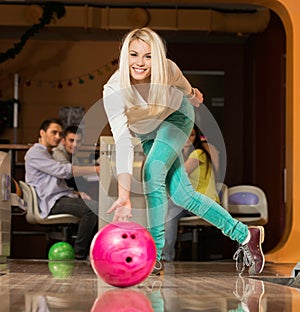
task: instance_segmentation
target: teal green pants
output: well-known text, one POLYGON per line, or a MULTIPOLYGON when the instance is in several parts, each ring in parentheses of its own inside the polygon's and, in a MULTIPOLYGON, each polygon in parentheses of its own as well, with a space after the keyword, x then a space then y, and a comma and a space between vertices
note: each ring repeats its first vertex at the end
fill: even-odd
POLYGON ((231 217, 227 211, 214 201, 207 197, 195 191, 191 184, 185 169, 182 154, 183 147, 194 125, 194 109, 188 99, 184 97, 180 109, 172 114, 161 123, 159 127, 152 132, 147 134, 137 134, 141 141, 146 158, 143 171, 143 181, 147 205, 148 221, 149 230, 154 239, 157 249, 157 259, 161 259, 161 255, 164 244, 164 224, 167 207, 168 194, 176 205, 181 206, 202 218, 218 228, 227 236, 240 243, 244 242, 248 234, 248 227, 244 224, 231 217))

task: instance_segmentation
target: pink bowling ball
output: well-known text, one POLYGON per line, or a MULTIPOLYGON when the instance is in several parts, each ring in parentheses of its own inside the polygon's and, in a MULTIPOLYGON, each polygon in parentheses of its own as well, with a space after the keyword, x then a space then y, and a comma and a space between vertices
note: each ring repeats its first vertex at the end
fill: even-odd
POLYGON ((96 299, 90 312, 104 312, 102 311, 109 312, 154 312, 150 300, 142 293, 134 290, 126 289, 115 289, 104 292, 104 294, 96 299))
POLYGON ((156 258, 156 249, 154 241, 150 233, 142 226, 133 222, 113 222, 100 229, 93 239, 90 250, 90 258, 92 267, 95 273, 107 283, 113 286, 122 287, 127 287, 135 285, 141 282, 147 278, 153 269, 156 258))

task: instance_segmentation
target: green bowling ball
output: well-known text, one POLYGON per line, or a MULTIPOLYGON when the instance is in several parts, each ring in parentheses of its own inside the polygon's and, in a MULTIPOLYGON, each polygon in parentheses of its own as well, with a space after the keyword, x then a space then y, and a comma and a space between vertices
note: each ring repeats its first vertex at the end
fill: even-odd
POLYGON ((69 277, 73 274, 74 268, 74 262, 72 261, 49 261, 48 266, 49 270, 51 273, 53 277, 60 279, 68 278, 69 277))
POLYGON ((51 247, 49 250, 48 255, 48 259, 51 260, 73 260, 75 259, 75 255, 74 248, 69 243, 65 242, 58 242, 51 246, 51 247))

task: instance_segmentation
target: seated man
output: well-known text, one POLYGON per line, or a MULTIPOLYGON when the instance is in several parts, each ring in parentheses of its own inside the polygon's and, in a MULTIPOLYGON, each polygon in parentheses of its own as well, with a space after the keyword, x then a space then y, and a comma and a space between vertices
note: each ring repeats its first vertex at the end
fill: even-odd
POLYGON ((50 214, 60 214, 65 213, 74 215, 81 218, 80 219, 77 235, 74 246, 76 259, 85 260, 89 253, 90 244, 97 229, 98 215, 98 203, 90 199, 88 195, 82 192, 77 192, 72 188, 68 187, 65 180, 70 178, 75 175, 83 175, 96 173, 99 174, 99 166, 73 166, 71 163, 63 164, 55 160, 52 155, 52 149, 58 145, 61 139, 62 127, 62 122, 58 119, 50 119, 44 121, 41 125, 39 131, 39 142, 34 144, 25 155, 25 181, 34 187, 36 191, 42 216, 46 217, 50 214))
MULTIPOLYGON (((62 133, 62 136, 61 141, 58 146, 53 148, 53 158, 62 163, 72 163, 73 157, 73 156, 76 152, 82 141, 82 134, 79 130, 77 126, 71 125, 72 126, 68 126, 62 133)), ((77 164, 76 160, 74 158, 73 164, 77 164)))
MULTIPOLYGON (((78 160, 77 162, 75 157, 73 160, 73 155, 75 155, 77 150, 81 143, 82 139, 82 132, 78 131, 78 127, 71 125, 66 128, 62 133, 62 137, 60 142, 58 146, 52 149, 52 155, 54 159, 60 162, 65 164, 69 163, 78 164, 78 160)), ((68 186, 72 187, 76 190, 78 190, 74 177, 66 180, 68 186)), ((78 182, 80 179, 78 176, 76 179, 78 182)))

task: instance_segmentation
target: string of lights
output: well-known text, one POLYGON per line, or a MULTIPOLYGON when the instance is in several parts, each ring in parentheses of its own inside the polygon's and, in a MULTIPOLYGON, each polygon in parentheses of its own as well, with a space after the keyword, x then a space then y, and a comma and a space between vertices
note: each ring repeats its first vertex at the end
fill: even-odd
POLYGON ((118 64, 118 60, 117 59, 113 59, 113 60, 89 72, 80 75, 62 79, 42 80, 38 80, 24 77, 19 79, 21 84, 23 83, 28 87, 32 86, 45 87, 47 86, 53 88, 57 88, 61 89, 65 87, 71 87, 77 84, 81 85, 87 82, 88 81, 94 80, 96 76, 100 76, 104 75, 105 72, 109 72, 118 64))

